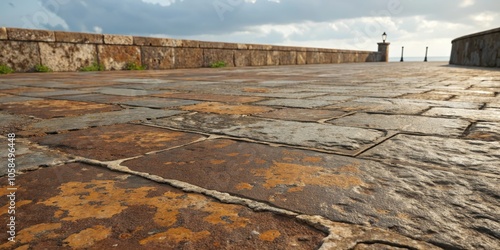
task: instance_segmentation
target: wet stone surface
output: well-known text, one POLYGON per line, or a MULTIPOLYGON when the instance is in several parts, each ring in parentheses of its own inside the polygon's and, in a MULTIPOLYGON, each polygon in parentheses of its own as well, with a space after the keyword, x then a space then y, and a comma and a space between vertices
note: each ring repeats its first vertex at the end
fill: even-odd
MULTIPOLYGON (((0 138, 4 143, 1 153, 0 182, 0 218, 8 222, 6 166, 7 134, 16 133, 16 188, 17 243, 8 243, 5 237, 0 239, 0 249, 284 249, 497 249, 500 244, 499 133, 500 101, 500 73, 494 70, 449 66, 442 63, 408 63, 364 63, 211 69, 207 68, 152 71, 69 72, 38 74, 9 74, 0 76, 0 138)), ((296 54, 299 60, 316 60, 313 52, 296 54)), ((273 61, 284 55, 271 55, 273 61)))
POLYGON ((237 137, 246 138, 262 141, 270 142, 337 151, 347 154, 353 154, 360 150, 373 144, 385 137, 386 133, 382 131, 367 129, 348 127, 342 127, 324 124, 293 122, 295 121, 282 121, 258 119, 246 117, 216 115, 194 114, 181 115, 172 118, 155 120, 154 124, 161 126, 190 129, 201 132, 221 134, 237 137))
MULTIPOLYGON (((71 164, 47 169, 43 169, 23 175, 20 179, 17 200, 18 213, 15 215, 24 220, 16 229, 18 233, 15 243, 0 240, 0 249, 14 249, 18 247, 25 249, 55 248, 90 249, 110 249, 118 247, 124 249, 162 249, 171 248, 194 249, 291 249, 314 249, 320 245, 324 234, 293 219, 264 212, 256 213, 243 206, 220 203, 213 199, 197 194, 188 193, 138 177, 114 172, 83 164, 71 164), (117 221, 127 222, 117 224, 117 221)), ((7 195, 3 185, 1 195, 7 195)), ((4 177, 0 179, 2 184, 6 182, 4 177)))
POLYGON ((495 186, 496 178, 478 178, 470 175, 437 170, 430 170, 403 164, 393 167, 375 162, 327 154, 315 153, 226 140, 215 140, 202 142, 185 147, 125 162, 124 165, 136 171, 154 174, 165 178, 185 181, 208 189, 217 190, 270 203, 274 205, 302 213, 322 215, 333 220, 392 229, 417 239, 434 242, 441 246, 471 248, 493 246, 496 240, 489 234, 479 228, 484 227, 494 232, 499 224, 486 218, 494 218, 499 215, 495 208, 499 205, 498 197, 500 190, 495 186), (442 224, 450 225, 454 230, 443 229, 442 224), (475 206, 479 200, 483 206, 475 206))
POLYGON ((405 132, 411 132, 427 134, 431 134, 451 136, 460 136, 466 130, 470 123, 463 120, 439 118, 429 118, 418 116, 396 115, 368 114, 364 113, 359 113, 331 121, 332 124, 343 126, 349 126, 384 129, 395 130, 405 132))

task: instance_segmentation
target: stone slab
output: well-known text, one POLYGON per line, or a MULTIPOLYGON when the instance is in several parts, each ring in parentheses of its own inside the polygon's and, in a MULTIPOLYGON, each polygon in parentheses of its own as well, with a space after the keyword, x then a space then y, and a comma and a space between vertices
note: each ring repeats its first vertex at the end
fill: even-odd
POLYGON ((346 102, 340 103, 333 105, 324 107, 324 109, 329 109, 342 111, 347 112, 367 112, 374 113, 397 114, 403 114, 414 115, 422 113, 430 108, 430 106, 417 104, 418 105, 411 105, 391 104, 372 102, 367 102, 350 101, 346 102))
POLYGON ((224 62, 226 65, 226 67, 234 67, 234 51, 232 50, 220 49, 203 49, 203 66, 205 67, 209 67, 213 64, 219 62, 224 62))
POLYGON ((105 70, 123 70, 127 63, 134 63, 141 66, 141 55, 140 48, 136 46, 129 46, 107 45, 98 45, 99 62, 104 65, 105 70))
POLYGON ((151 96, 171 98, 186 99, 205 101, 219 102, 226 103, 243 103, 256 102, 264 99, 260 97, 244 96, 224 95, 217 94, 213 94, 191 93, 179 93, 165 92, 167 93, 155 94, 151 96))
POLYGON ((113 104, 117 104, 119 103, 128 101, 132 99, 132 97, 122 96, 111 95, 99 94, 83 94, 81 95, 59 96, 51 97, 54 99, 69 100, 73 101, 92 102, 100 103, 113 104))
POLYGON ((7 40, 8 38, 7 33, 7 29, 4 27, 0 27, 0 40, 7 40))
POLYGON ((50 68, 51 70, 60 72, 61 71, 77 71, 84 67, 91 65, 95 62, 97 62, 97 50, 95 45, 85 44, 59 43, 41 43, 39 44, 41 60, 41 64, 46 66, 50 68))
POLYGON ((104 38, 102 34, 96 34, 84 33, 72 32, 54 31, 55 37, 55 41, 61 43, 68 43, 89 44, 101 44, 104 42, 104 38))
POLYGON ((269 142, 328 150, 352 155, 386 137, 386 133, 376 130, 335 126, 327 124, 303 123, 299 122, 287 121, 266 120, 247 117, 204 114, 190 114, 164 119, 160 119, 153 121, 155 125, 212 133, 222 134, 237 137, 269 142))
POLYGON ((0 110, 3 110, 13 114, 29 115, 43 119, 48 119, 60 117, 65 117, 76 116, 93 113, 115 111, 122 110, 119 106, 92 103, 61 100, 27 100, 25 101, 0 104, 0 110))
MULTIPOLYGON (((280 207, 307 214, 317 214, 333 220, 387 229, 410 236, 414 239, 429 241, 444 248, 475 248, 480 246, 486 248, 496 245, 496 240, 490 236, 481 232, 480 226, 493 231, 497 224, 493 221, 487 224, 481 224, 489 219, 479 219, 479 215, 489 218, 495 217, 498 200, 493 198, 500 190, 495 185, 496 179, 451 173, 439 170, 429 171, 409 166, 391 167, 380 163, 329 154, 315 153, 308 151, 280 148, 250 143, 246 143, 227 140, 210 140, 180 148, 122 163, 133 170, 160 176, 164 178, 180 180, 211 190, 218 190, 264 202, 280 207), (453 225, 454 230, 443 229, 442 224, 453 225), (481 202, 484 206, 475 206, 484 194, 486 200, 481 202)), ((384 242, 390 241, 392 237, 387 237, 384 242)))
POLYGON ((187 111, 193 111, 206 113, 210 113, 230 115, 250 115, 269 112, 273 110, 272 108, 256 106, 248 105, 233 105, 216 102, 205 102, 199 103, 194 105, 181 107, 181 109, 187 111))
POLYGON ((23 102, 28 101, 43 100, 39 98, 28 97, 20 96, 9 95, 5 95, 7 96, 1 96, 0 99, 0 103, 4 104, 5 103, 23 102))
POLYGON ((175 60, 174 62, 175 68, 199 68, 203 67, 203 49, 197 48, 175 48, 175 60))
POLYGON ((491 102, 496 103, 500 103, 500 98, 498 97, 491 97, 473 96, 455 96, 454 98, 449 101, 453 101, 464 102, 483 103, 489 103, 491 102))
POLYGON ((272 100, 264 101, 256 103, 257 105, 278 106, 288 107, 303 108, 314 108, 326 106, 331 105, 332 103, 328 101, 320 100, 298 99, 274 99, 272 100))
POLYGON ((300 121, 311 122, 316 122, 321 120, 337 118, 342 116, 347 113, 339 111, 323 110, 300 109, 296 108, 284 108, 278 110, 265 113, 261 114, 257 114, 257 116, 267 118, 282 120, 300 121))
MULTIPOLYGON (((142 37, 134 36, 133 39, 133 43, 134 45, 147 46, 167 47, 175 47, 176 45, 176 40, 174 39, 162 38, 146 37, 142 37)), ((149 48, 151 47, 143 47, 143 49, 149 48)))
MULTIPOLYGON (((17 138, 14 142, 15 146, 14 145, 15 151, 14 153, 15 157, 15 170, 18 175, 21 172, 25 172, 29 170, 34 170, 43 167, 59 165, 71 159, 70 157, 62 155, 60 153, 41 148, 36 145, 32 145, 28 140, 17 138)), ((7 146, 0 149, 0 160, 6 164, 0 164, 0 177, 6 176, 8 174, 7 169, 8 157, 9 151, 7 146)), ((6 137, 0 136, 0 138, 6 146, 9 142, 6 137)))
POLYGON ((175 58, 174 52, 174 48, 158 47, 142 47, 142 58, 144 65, 147 69, 154 70, 161 70, 170 69, 174 68, 175 58))
POLYGON ((427 134, 449 136, 461 136, 470 124, 469 122, 461 120, 429 117, 401 115, 365 114, 367 113, 356 113, 356 114, 331 121, 330 123, 341 126, 358 127, 376 129, 395 130, 403 132, 409 132, 427 134))
POLYGON ((268 53, 267 51, 255 50, 250 52, 250 56, 251 60, 250 65, 253 66, 263 66, 268 65, 268 53))
POLYGON ((488 173, 500 176, 500 146, 500 142, 496 141, 490 142, 474 140, 466 140, 425 136, 397 135, 389 140, 362 154, 361 157, 365 158, 374 159, 390 164, 400 165, 403 164, 419 167, 424 166, 438 166, 445 169, 456 170, 464 170, 477 173, 488 173))
POLYGON ((492 122, 480 122, 475 124, 470 128, 469 133, 466 138, 475 140, 494 141, 500 141, 500 124, 492 122))
POLYGON ((154 108, 167 108, 183 106, 194 105, 200 102, 197 101, 189 100, 171 99, 161 98, 145 97, 143 98, 136 98, 129 100, 118 101, 117 103, 123 104, 131 106, 147 107, 154 108))
POLYGON ((15 133, 19 131, 24 130, 22 129, 35 121, 31 118, 23 115, 16 115, 8 114, 4 112, 0 112, 0 134, 2 135, 6 135, 10 133, 15 133))
POLYGON ((39 98, 48 97, 64 96, 69 95, 80 95, 90 93, 89 91, 75 90, 55 90, 51 89, 48 91, 24 92, 18 94, 30 97, 41 97, 39 98))
POLYGON ((143 121, 149 119, 161 118, 183 113, 180 111, 162 110, 158 110, 146 108, 136 108, 134 109, 127 109, 118 111, 88 114, 76 117, 57 118, 48 120, 44 120, 32 125, 33 130, 36 131, 47 132, 47 133, 70 130, 82 129, 90 127, 103 126, 130 122, 135 121, 143 121))
POLYGON ((54 32, 53 31, 43 30, 23 29, 17 28, 8 28, 7 31, 9 40, 14 41, 27 41, 48 42, 54 42, 55 40, 54 32))
POLYGON ((241 67, 250 66, 251 64, 251 56, 250 51, 246 50, 238 50, 234 51, 234 63, 235 67, 241 67))
POLYGON ((78 156, 105 161, 109 161, 135 157, 150 152, 163 150, 191 143, 204 138, 203 136, 150 127, 141 125, 127 124, 118 124, 116 125, 106 126, 74 131, 62 134, 49 135, 30 139, 30 140, 39 144, 45 146, 78 156))
POLYGON ((414 105, 426 105, 434 107, 444 107, 464 109, 479 109, 482 105, 477 103, 465 102, 441 101, 428 100, 414 99, 406 99, 384 98, 360 98, 355 101, 362 102, 370 102, 386 104, 409 105, 407 106, 414 105))
POLYGON ((102 88, 94 88, 88 89, 86 90, 91 91, 95 93, 98 93, 110 95, 128 96, 132 97, 137 96, 142 96, 149 95, 157 93, 159 93, 159 91, 144 90, 121 88, 108 87, 104 87, 102 88))
POLYGON ((442 94, 432 93, 427 92, 425 93, 418 93, 408 94, 400 97, 400 98, 409 99, 413 99, 430 100, 443 101, 447 101, 453 98, 455 96, 451 94, 445 94, 447 93, 442 94))
POLYGON ((104 39, 104 43, 106 44, 119 45, 132 45, 133 43, 133 36, 115 35, 105 34, 103 35, 104 39))
MULTIPOLYGON (((23 219, 24 223, 16 224, 16 242, 1 241, 0 249, 26 248, 41 249, 69 248, 74 249, 112 249, 118 247, 125 249, 216 249, 314 249, 320 246, 325 234, 293 219, 268 212, 255 212, 244 206, 220 203, 216 200, 199 194, 182 192, 177 189, 135 176, 114 172, 93 166, 75 163, 57 167, 39 170, 35 173, 28 173, 18 180, 19 189, 16 198, 16 215, 23 219)), ((6 178, 1 178, 2 190, 6 190, 5 186, 6 178)), ((2 196, 9 194, 3 191, 2 196)))
POLYGON ((331 95, 322 95, 324 96, 320 96, 308 98, 306 99, 316 100, 331 101, 329 102, 336 103, 345 102, 354 99, 358 98, 360 97, 353 96, 349 96, 331 95))
POLYGON ((422 115, 437 117, 452 117, 470 120, 477 121, 491 121, 500 122, 500 110, 479 110, 461 109, 439 108, 433 108, 422 115))
POLYGON ((6 65, 10 67, 17 72, 30 72, 34 71, 35 66, 40 63, 40 55, 38 51, 38 43, 34 42, 26 42, 10 41, 2 40, 0 43, 0 64, 6 65))

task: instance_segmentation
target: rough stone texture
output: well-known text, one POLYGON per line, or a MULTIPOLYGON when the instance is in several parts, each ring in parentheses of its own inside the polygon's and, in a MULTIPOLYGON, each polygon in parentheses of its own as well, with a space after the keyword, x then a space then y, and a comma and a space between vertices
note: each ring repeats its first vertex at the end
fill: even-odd
POLYGON ((488 122, 480 122, 475 124, 470 128, 469 133, 466 138, 477 140, 492 141, 500 141, 500 124, 496 123, 488 122))
POLYGON ((69 117, 46 120, 41 121, 32 125, 33 132, 55 132, 68 130, 81 129, 98 126, 103 126, 124 123, 135 121, 145 120, 153 118, 159 118, 166 117, 182 113, 181 111, 157 110, 145 108, 137 108, 135 109, 127 109, 119 111, 89 114, 75 117, 69 117))
POLYGON ((7 35, 7 29, 4 27, 0 27, 0 40, 7 40, 8 36, 7 35))
POLYGON ((194 111, 208 113, 224 114, 231 115, 247 115, 263 113, 271 111, 273 109, 265 107, 254 106, 248 105, 231 105, 215 102, 203 102, 195 105, 187 106, 182 107, 181 109, 187 111, 194 111))
POLYGON ((234 67, 234 51, 232 50, 220 49, 204 49, 203 52, 203 66, 205 67, 209 67, 213 64, 221 61, 225 63, 227 67, 234 67))
POLYGON ((240 67, 249 66, 251 65, 251 54, 249 50, 238 50, 234 52, 234 63, 236 67, 240 67))
POLYGON ((149 47, 145 46, 147 47, 142 47, 143 65, 147 67, 147 69, 156 70, 160 70, 171 69, 175 67, 175 59, 174 48, 156 47, 149 47))
POLYGON ((331 104, 331 102, 322 100, 314 100, 294 99, 277 99, 273 100, 265 101, 255 103, 259 105, 278 106, 290 107, 303 108, 312 108, 326 106, 331 104))
POLYGON ((141 62, 141 55, 140 48, 135 46, 127 46, 105 45, 98 45, 99 62, 103 64, 106 70, 120 70, 124 68, 127 63, 135 63, 140 66, 141 62))
POLYGON ((42 61, 42 65, 48 66, 51 70, 56 71, 77 71, 84 67, 91 65, 97 61, 97 50, 95 45, 82 44, 60 43, 39 43, 40 52, 40 56, 42 61))
POLYGON ((133 39, 133 44, 135 45, 146 46, 144 49, 149 48, 148 46, 167 47, 175 47, 176 45, 176 40, 174 39, 162 38, 144 37, 140 37, 134 36, 133 39))
POLYGON ((469 120, 476 121, 493 121, 500 122, 500 110, 479 110, 461 109, 439 108, 433 108, 422 115, 440 117, 456 117, 469 120))
POLYGON ((93 91, 91 92, 106 94, 110 95, 131 96, 144 96, 146 95, 158 93, 158 91, 144 90, 142 89, 124 88, 104 87, 100 88, 96 88, 86 89, 89 91, 93 91))
POLYGON ((54 42, 55 40, 54 32, 53 31, 41 30, 23 29, 15 28, 7 28, 8 39, 12 41, 26 41, 47 42, 54 42))
POLYGON ((321 63, 320 52, 312 51, 308 51, 306 55, 306 63, 309 64, 317 64, 321 63))
POLYGON ((257 114, 257 116, 261 117, 277 119, 282 120, 302 121, 306 121, 313 122, 328 119, 338 118, 339 117, 345 115, 345 112, 338 111, 324 110, 299 109, 295 108, 285 108, 278 110, 261 114, 257 114))
POLYGON ((133 38, 132 36, 114 35, 104 34, 104 42, 105 44, 122 45, 132 45, 133 43, 133 38))
MULTIPOLYGON (((234 204, 225 204, 203 195, 184 192, 173 187, 128 174, 119 173, 89 165, 77 163, 46 169, 41 169, 23 176, 18 182, 20 188, 16 197, 16 215, 23 219, 24 223, 16 224, 16 242, 1 241, 0 245, 1 249, 58 249, 62 248, 75 249, 112 249, 118 247, 125 249, 267 249, 318 249, 325 234, 292 218, 278 215, 268 212, 255 212, 245 206, 234 204)), ((6 190, 6 177, 0 178, 2 190, 6 190)), ((3 197, 9 193, 2 192, 3 197)))
POLYGON ((160 98, 146 97, 142 98, 135 98, 131 100, 118 101, 117 103, 123 104, 131 106, 143 107, 158 108, 167 108, 185 106, 189 105, 193 105, 199 103, 198 101, 188 100, 172 99, 160 98))
POLYGON ((452 41, 452 49, 451 53, 450 64, 473 66, 490 67, 500 67, 500 28, 493 29, 459 38, 452 41))
POLYGON ((21 130, 26 126, 34 122, 34 118, 23 115, 18 115, 20 114, 15 115, 9 114, 2 112, 0 112, 0 131, 1 135, 6 135, 10 133, 16 133, 21 130))
POLYGON ((195 48, 175 48, 175 64, 174 62, 175 68, 196 68, 203 67, 203 49, 195 48))
POLYGON ((429 134, 455 136, 461 136, 470 124, 470 123, 466 121, 454 119, 436 118, 428 118, 419 116, 397 115, 367 114, 365 113, 358 113, 354 115, 345 117, 330 122, 333 124, 343 126, 348 126, 396 130, 406 132, 411 132, 429 134))
POLYGON ((279 61, 280 65, 295 65, 297 61, 297 52, 295 51, 280 51, 279 54, 279 61))
POLYGON ((153 95, 153 96, 171 98, 186 99, 217 102, 230 103, 244 103, 261 101, 263 98, 259 97, 239 96, 224 95, 214 94, 189 93, 174 93, 168 92, 166 93, 153 95))
POLYGON ((399 114, 419 114, 430 108, 426 105, 404 105, 392 104, 380 103, 368 102, 348 101, 350 102, 345 102, 329 106, 323 108, 328 109, 338 110, 346 112, 351 112, 355 111, 360 112, 374 112, 378 113, 399 114))
POLYGON ((500 146, 500 142, 496 141, 490 142, 474 140, 465 140, 423 136, 399 135, 389 140, 361 155, 362 157, 379 160, 386 163, 398 165, 409 165, 417 167, 426 166, 438 166, 444 169, 455 170, 462 170, 467 172, 482 173, 486 173, 500 176, 500 146))
POLYGON ((203 138, 202 136, 140 125, 124 124, 118 124, 109 126, 93 128, 69 132, 63 134, 49 135, 32 139, 30 140, 41 145, 60 150, 66 153, 84 157, 106 161, 118 160, 138 156, 150 152, 178 146, 194 142, 203 138), (134 131, 134 133, 129 133, 129 131, 134 131))
POLYGON ((251 66, 263 66, 267 65, 268 62, 267 61, 268 52, 267 51, 255 50, 250 52, 251 62, 251 66))
POLYGON ((331 150, 337 152, 347 154, 353 154, 360 150, 372 145, 387 135, 383 132, 375 130, 347 127, 341 127, 332 125, 286 121, 265 120, 238 116, 229 116, 206 114, 188 114, 166 119, 159 119, 154 121, 155 125, 179 128, 186 128, 202 132, 223 134, 231 136, 246 138, 263 141, 331 150))
MULTIPOLYGON (((495 248, 497 241, 494 237, 498 223, 496 219, 499 202, 497 198, 500 190, 495 184, 495 178, 471 176, 467 174, 402 165, 390 166, 372 161, 361 160, 329 154, 314 153, 301 150, 287 149, 227 140, 211 140, 170 151, 148 156, 122 163, 133 170, 158 175, 164 178, 184 181, 211 190, 219 190, 262 201, 281 207, 309 214, 318 214, 333 220, 392 229, 416 239, 424 240, 447 249, 480 249, 495 248)), ((383 242, 392 242, 389 234, 383 242)))
POLYGON ((6 41, 0 41, 0 64, 6 65, 10 67, 17 72, 29 72, 33 71, 36 65, 40 64, 40 55, 38 49, 38 43, 34 42, 28 42, 6 41))
POLYGON ((279 65, 280 63, 280 53, 277 51, 267 51, 267 62, 266 64, 271 66, 274 65, 279 65))
POLYGON ((68 32, 56 31, 54 32, 55 36, 55 41, 58 42, 66 43, 93 44, 101 44, 104 42, 104 38, 102 34, 92 34, 86 33, 68 32))
POLYGON ((297 53, 297 65, 302 65, 307 63, 307 53, 302 51, 298 52, 297 53))

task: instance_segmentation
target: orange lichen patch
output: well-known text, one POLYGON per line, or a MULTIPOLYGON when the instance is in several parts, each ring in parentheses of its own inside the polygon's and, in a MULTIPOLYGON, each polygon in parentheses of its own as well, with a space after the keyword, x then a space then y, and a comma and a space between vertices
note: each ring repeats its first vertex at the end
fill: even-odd
POLYGON ((220 149, 228 147, 236 143, 235 141, 227 140, 218 140, 220 141, 216 141, 218 142, 212 146, 213 148, 220 149))
POLYGON ((267 93, 271 92, 271 90, 267 88, 244 88, 243 90, 244 92, 255 93, 267 93))
POLYGON ((265 241, 271 242, 273 241, 280 236, 281 236, 281 233, 279 231, 275 230, 269 230, 259 235, 259 239, 265 241))
POLYGON ((61 216, 61 211, 66 212, 66 216, 61 220, 74 221, 89 218, 110 218, 115 215, 120 213, 127 208, 124 204, 138 200, 143 199, 152 188, 144 187, 130 190, 115 188, 115 181, 106 181, 95 180, 86 183, 80 182, 71 182, 65 183, 59 187, 61 191, 60 195, 51 198, 45 201, 38 203, 50 206, 56 206, 61 210, 55 213, 61 216))
POLYGON ((62 100, 34 100, 30 101, 18 102, 7 103, 0 105, 0 107, 6 110, 23 114, 32 115, 45 119, 62 116, 75 116, 89 113, 94 112, 98 112, 115 111, 120 109, 119 107, 111 105, 103 104, 92 103, 72 101, 62 100))
POLYGON ((245 190, 251 190, 253 189, 253 185, 252 185, 248 183, 239 183, 236 187, 236 188, 238 191, 245 190))
POLYGON ((18 240, 22 243, 28 243, 32 241, 37 238, 54 238, 58 236, 54 234, 51 234, 51 231, 58 229, 60 229, 62 224, 60 223, 43 223, 41 224, 34 225, 28 228, 22 229, 24 230, 19 231, 17 240, 18 240))
MULTIPOLYGON (((20 201, 16 201, 16 205, 15 203, 16 208, 18 208, 31 203, 33 201, 31 200, 22 200, 20 201)), ((4 214, 8 213, 9 207, 10 205, 7 201, 7 204, 0 208, 0 216, 4 215, 4 214)), ((4 196, 6 195, 1 195, 0 197, 7 199, 8 198, 4 196)))
POLYGON ((239 208, 234 205, 217 203, 213 202, 209 202, 202 210, 210 213, 211 214, 204 218, 204 221, 208 222, 215 225, 222 224, 225 228, 230 230, 238 228, 242 228, 246 227, 249 222, 249 218, 244 218, 239 215, 239 208))
POLYGON ((28 245, 24 245, 22 246, 21 246, 15 249, 16 250, 27 250, 31 247, 28 245))
POLYGON ((177 244, 181 242, 194 242, 205 238, 209 236, 210 232, 207 231, 195 232, 183 227, 177 228, 172 228, 163 233, 159 233, 142 240, 140 242, 141 245, 145 245, 153 242, 157 243, 166 242, 175 243, 177 244))
POLYGON ((76 234, 72 234, 63 241, 71 247, 75 249, 82 248, 87 248, 93 246, 97 242, 105 239, 111 235, 111 229, 103 226, 98 225, 91 228, 86 229, 76 234))
POLYGON ((231 105, 222 103, 214 102, 203 102, 205 103, 194 104, 196 105, 186 106, 182 107, 182 110, 191 111, 203 112, 208 113, 224 114, 231 115, 247 115, 268 112, 274 109, 266 107, 261 106, 241 105, 231 105))
POLYGON ((409 99, 415 99, 432 100, 445 101, 450 99, 454 96, 450 94, 440 94, 426 93, 422 93, 420 94, 417 93, 413 94, 408 94, 400 98, 409 99))
POLYGON ((267 161, 262 159, 256 159, 253 161, 257 164, 263 164, 267 163, 267 161))
POLYGON ((314 163, 318 163, 322 161, 324 159, 320 157, 306 157, 302 160, 305 162, 314 163))
POLYGON ((214 165, 218 165, 222 164, 226 162, 226 160, 217 160, 213 159, 209 161, 211 162, 210 163, 214 165))
POLYGON ((234 157, 239 155, 241 153, 231 153, 227 154, 227 156, 234 157))
POLYGON ((358 186, 363 184, 362 180, 355 176, 342 173, 346 171, 339 171, 335 169, 330 169, 314 166, 306 166, 295 164, 274 162, 273 166, 267 169, 262 169, 252 170, 252 173, 257 177, 263 177, 267 180, 263 185, 265 188, 270 189, 282 185, 292 186, 294 188, 290 191, 300 191, 307 185, 314 185, 326 187, 337 187, 346 189, 354 186, 358 186))
MULTIPOLYGON (((130 131, 124 130, 116 130, 114 131, 108 131, 99 135, 99 140, 106 143, 132 143, 140 146, 145 145, 148 147, 160 147, 164 146, 169 142, 174 141, 178 139, 185 134, 181 132, 170 131, 166 130, 160 133, 157 131, 147 131, 141 130, 140 133, 130 133, 130 131)), ((79 136, 84 140, 95 140, 94 135, 85 136, 79 136)))
POLYGON ((470 134, 466 137, 469 139, 485 140, 490 141, 494 141, 496 137, 494 134, 485 132, 475 132, 470 134))
POLYGON ((396 213, 396 216, 401 219, 408 220, 410 219, 410 215, 409 215, 405 213, 396 213))

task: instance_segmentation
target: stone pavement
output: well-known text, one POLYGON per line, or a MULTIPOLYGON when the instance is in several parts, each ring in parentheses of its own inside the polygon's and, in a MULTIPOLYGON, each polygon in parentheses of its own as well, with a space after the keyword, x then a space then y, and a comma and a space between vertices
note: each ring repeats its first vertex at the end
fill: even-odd
POLYGON ((367 63, 363 64, 319 65, 154 71, 27 74, 0 76, 0 117, 1 143, 0 214, 4 222, 8 222, 8 133, 16 133, 15 221, 16 242, 9 242, 7 232, 0 237, 0 249, 88 248, 93 249, 480 249, 500 249, 500 70, 455 67, 440 63, 367 63))

